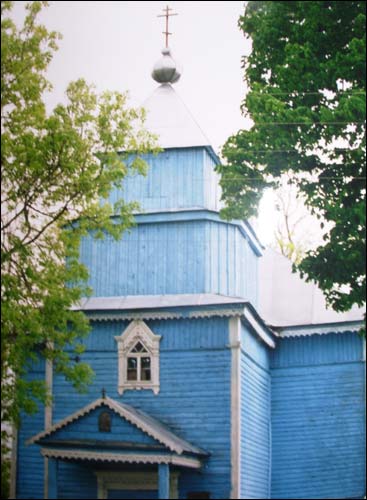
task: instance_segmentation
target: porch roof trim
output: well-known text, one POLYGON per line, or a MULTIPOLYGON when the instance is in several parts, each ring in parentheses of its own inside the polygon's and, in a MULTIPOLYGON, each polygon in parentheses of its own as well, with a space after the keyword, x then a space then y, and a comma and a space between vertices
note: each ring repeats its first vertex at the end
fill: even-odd
POLYGON ((118 402, 106 396, 96 400, 63 419, 47 429, 30 438, 25 444, 33 444, 50 435, 56 431, 66 426, 100 406, 104 405, 114 411, 125 420, 134 425, 142 431, 152 437, 165 446, 171 451, 179 454, 188 453, 204 456, 208 456, 207 452, 193 445, 175 434, 166 426, 161 422, 146 413, 136 409, 129 405, 118 402))
POLYGON ((175 454, 155 454, 135 453, 137 454, 125 453, 97 452, 81 450, 72 450, 41 448, 42 457, 66 460, 78 460, 121 463, 128 463, 132 464, 136 463, 145 464, 167 464, 198 469, 202 466, 200 459, 193 457, 182 456, 175 454))

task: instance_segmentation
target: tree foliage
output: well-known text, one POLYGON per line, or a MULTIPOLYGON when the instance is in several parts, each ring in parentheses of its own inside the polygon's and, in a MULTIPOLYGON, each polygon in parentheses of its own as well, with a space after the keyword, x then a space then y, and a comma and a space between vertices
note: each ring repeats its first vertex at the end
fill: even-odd
POLYGON ((223 149, 225 163, 218 168, 222 176, 223 198, 228 206, 223 212, 224 217, 248 217, 256 214, 258 204, 265 188, 278 185, 284 173, 290 175, 312 212, 333 226, 324 236, 324 244, 309 252, 297 268, 307 279, 316 281, 335 311, 347 311, 353 304, 362 305, 365 300, 365 208, 366 186, 365 174, 366 150, 365 135, 366 1, 249 1, 244 16, 239 19, 239 27, 252 42, 252 53, 244 59, 245 81, 249 89, 242 107, 243 112, 253 120, 251 130, 242 130, 228 139, 223 149))
POLYGON ((52 87, 46 77, 46 70, 56 48, 59 35, 39 24, 38 15, 45 2, 28 3, 24 24, 18 29, 11 18, 11 2, 2 2, 1 43, 1 115, 2 125, 1 148, 2 186, 1 252, 2 262, 2 335, 1 339, 2 419, 9 422, 17 422, 21 411, 32 412, 37 408, 37 400, 45 402, 48 396, 44 380, 29 380, 25 375, 31 364, 43 359, 51 360, 57 373, 61 373, 79 390, 84 390, 93 375, 89 365, 78 361, 83 348, 81 341, 90 329, 84 315, 71 309, 72 304, 90 291, 86 286, 87 270, 78 262, 80 239, 90 231, 98 239, 109 233, 117 239, 133 222, 133 211, 138 207, 133 203, 126 204, 121 199, 113 206, 106 200, 111 188, 122 184, 125 176, 132 171, 144 174, 146 167, 141 155, 154 149, 154 138, 143 128, 144 110, 128 107, 127 95, 117 92, 105 92, 100 95, 82 79, 68 85, 66 105, 58 104, 50 114, 45 111, 44 92, 52 87))

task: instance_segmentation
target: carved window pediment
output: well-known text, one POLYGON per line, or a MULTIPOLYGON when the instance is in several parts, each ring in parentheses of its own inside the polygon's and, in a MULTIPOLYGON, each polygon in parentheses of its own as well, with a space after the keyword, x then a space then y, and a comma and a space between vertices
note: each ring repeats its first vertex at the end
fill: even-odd
POLYGON ((143 389, 151 389, 157 395, 159 391, 159 344, 161 337, 153 333, 143 320, 134 320, 121 335, 114 337, 118 345, 118 391, 121 395, 125 390, 132 389, 140 390, 143 389))

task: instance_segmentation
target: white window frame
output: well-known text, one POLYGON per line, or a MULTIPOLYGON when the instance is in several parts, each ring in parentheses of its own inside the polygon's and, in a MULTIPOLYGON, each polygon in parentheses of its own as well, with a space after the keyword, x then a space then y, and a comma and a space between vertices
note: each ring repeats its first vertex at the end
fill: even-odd
POLYGON ((133 390, 150 389, 157 395, 160 389, 159 366, 159 345, 161 336, 154 334, 144 321, 140 320, 133 320, 120 336, 116 336, 115 339, 118 345, 118 392, 122 395, 125 390, 133 390), (140 380, 141 370, 141 357, 149 357, 151 360, 151 379, 148 381, 140 380), (137 374, 137 380, 127 380, 127 361, 129 357, 134 357, 138 359, 137 374), (131 353, 131 351, 139 341, 147 351, 146 353, 131 353))

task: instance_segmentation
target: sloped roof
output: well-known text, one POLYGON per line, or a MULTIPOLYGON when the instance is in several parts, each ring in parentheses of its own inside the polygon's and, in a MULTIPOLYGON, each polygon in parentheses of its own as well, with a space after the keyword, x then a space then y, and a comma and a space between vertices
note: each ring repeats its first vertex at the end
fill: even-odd
POLYGON ((218 294, 167 294, 165 295, 136 295, 109 297, 98 297, 82 298, 77 306, 73 306, 72 310, 79 309, 86 311, 111 310, 155 309, 162 308, 191 306, 195 306, 241 304, 248 302, 243 298, 226 296, 218 294))
POLYGON ((195 446, 184 440, 175 434, 160 421, 143 412, 123 403, 118 402, 108 397, 100 398, 89 404, 55 424, 46 430, 39 433, 28 440, 26 444, 33 444, 62 428, 67 426, 74 421, 79 419, 93 410, 101 406, 105 406, 114 411, 124 419, 169 448, 173 452, 180 454, 185 452, 200 455, 208 455, 205 451, 195 446))
POLYGON ((166 148, 210 146, 210 142, 195 120, 186 106, 177 93, 168 82, 159 86, 147 100, 143 103, 143 107, 147 110, 147 120, 145 125, 148 130, 159 137, 158 142, 161 147, 166 148))
POLYGON ((274 327, 281 327, 301 325, 312 325, 333 324, 363 320, 364 309, 355 307, 345 313, 338 313, 327 307, 325 298, 321 290, 313 283, 308 283, 297 273, 292 273, 292 264, 287 258, 268 247, 259 261, 259 303, 258 312, 266 323, 274 327))

